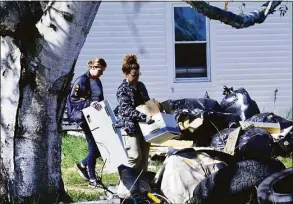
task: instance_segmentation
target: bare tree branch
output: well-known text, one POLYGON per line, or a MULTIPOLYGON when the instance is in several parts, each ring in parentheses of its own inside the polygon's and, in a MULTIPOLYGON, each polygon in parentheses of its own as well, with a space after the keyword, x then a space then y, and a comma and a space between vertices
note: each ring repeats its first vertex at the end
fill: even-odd
POLYGON ((188 1, 182 0, 185 2, 189 4, 194 8, 204 15, 211 19, 220 21, 235 28, 239 29, 248 27, 252 26, 257 23, 259 24, 264 22, 267 16, 265 13, 268 7, 268 14, 270 14, 274 12, 276 7, 280 5, 282 1, 271 1, 271 5, 269 1, 264 4, 258 9, 253 11, 248 14, 240 14, 238 15, 230 11, 227 11, 214 6, 210 5, 206 2, 202 1, 188 1))

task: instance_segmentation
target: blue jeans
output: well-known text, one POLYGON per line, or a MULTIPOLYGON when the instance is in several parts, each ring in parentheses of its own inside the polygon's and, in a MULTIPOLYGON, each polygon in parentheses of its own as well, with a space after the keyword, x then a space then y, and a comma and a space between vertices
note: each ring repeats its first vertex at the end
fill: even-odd
POLYGON ((82 164, 88 168, 89 176, 90 179, 96 179, 95 168, 96 164, 96 160, 100 155, 97 145, 89 128, 86 122, 85 122, 80 125, 85 134, 85 137, 88 144, 88 155, 82 160, 82 164))

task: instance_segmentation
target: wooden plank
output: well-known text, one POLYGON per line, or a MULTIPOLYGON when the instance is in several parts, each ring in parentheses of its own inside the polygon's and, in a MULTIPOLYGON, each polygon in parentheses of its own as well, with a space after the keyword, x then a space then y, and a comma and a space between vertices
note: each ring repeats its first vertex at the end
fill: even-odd
POLYGON ((160 144, 156 144, 152 143, 150 147, 150 155, 161 154, 165 154, 167 153, 169 148, 181 149, 188 148, 192 147, 193 143, 193 141, 189 141, 173 140, 169 140, 160 144))
POLYGON ((160 144, 157 144, 153 143, 152 142, 151 147, 167 147, 182 148, 187 148, 192 146, 193 145, 193 141, 189 141, 177 140, 169 140, 164 142, 160 144))
POLYGON ((224 152, 229 154, 234 155, 235 151, 235 148, 237 141, 241 128, 242 127, 239 127, 237 128, 229 134, 227 140, 226 144, 224 148, 224 152))
POLYGON ((248 129, 252 127, 259 128, 266 130, 267 132, 271 134, 274 133, 279 133, 281 132, 280 125, 279 123, 272 123, 258 122, 242 121, 239 122, 243 130, 248 129))

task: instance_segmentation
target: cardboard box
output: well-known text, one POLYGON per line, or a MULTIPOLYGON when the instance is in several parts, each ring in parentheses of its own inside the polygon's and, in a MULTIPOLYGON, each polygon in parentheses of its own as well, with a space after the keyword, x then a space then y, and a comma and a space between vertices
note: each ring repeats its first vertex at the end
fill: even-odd
POLYGON ((151 124, 149 124, 140 122, 139 125, 146 142, 153 143, 157 143, 159 144, 165 142, 165 141, 173 139, 179 136, 181 132, 180 131, 177 122, 174 117, 173 115, 159 112, 151 117, 155 121, 151 124))
POLYGON ((160 107, 159 102, 158 102, 155 100, 151 100, 147 101, 144 105, 139 105, 141 106, 136 107, 136 111, 137 110, 142 113, 153 116, 154 115, 160 112, 160 107))
POLYGON ((106 100, 104 101, 95 103, 94 105, 89 107, 82 110, 90 129, 96 142, 101 155, 104 162, 106 161, 105 167, 108 173, 118 172, 118 166, 122 164, 128 166, 128 157, 127 152, 124 147, 124 143, 121 134, 120 129, 116 129, 113 125, 116 121, 115 116, 109 102, 106 100))

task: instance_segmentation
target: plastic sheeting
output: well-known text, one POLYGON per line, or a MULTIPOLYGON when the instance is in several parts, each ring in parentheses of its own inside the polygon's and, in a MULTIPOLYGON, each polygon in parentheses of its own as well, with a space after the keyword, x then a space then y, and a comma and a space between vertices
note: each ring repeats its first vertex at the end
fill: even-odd
POLYGON ((174 111, 180 109, 186 109, 191 110, 198 109, 204 111, 212 111, 221 112, 221 107, 217 101, 212 99, 206 98, 184 98, 186 99, 171 100, 167 100, 167 101, 169 104, 172 111, 174 111))
POLYGON ((240 88, 230 93, 225 93, 227 94, 222 100, 220 104, 221 107, 223 112, 227 113, 231 113, 239 115, 242 120, 246 120, 246 119, 251 117, 256 114, 260 113, 259 109, 255 101, 251 99, 251 98, 248 93, 244 88, 240 88))
MULTIPOLYGON (((275 154, 273 142, 273 140, 269 133, 268 134, 265 130, 258 128, 252 128, 244 132, 240 132, 240 134, 237 141, 235 151, 235 155, 240 154, 244 156, 251 157, 273 157, 275 154)), ((234 129, 235 128, 229 128, 221 131, 212 137, 211 144, 211 146, 220 150, 223 150, 227 140, 228 136, 234 129)))
POLYGON ((260 122, 275 123, 279 123, 280 125, 281 130, 282 130, 289 127, 293 125, 293 122, 274 114, 275 113, 264 112, 266 113, 261 113, 253 116, 247 119, 246 121, 253 122, 260 122))
POLYGON ((239 125, 240 117, 237 115, 229 113, 225 113, 210 111, 203 111, 199 112, 192 110, 188 110, 186 109, 180 110, 181 109, 174 111, 175 118, 179 124, 179 122, 182 122, 188 120, 191 122, 195 119, 199 117, 203 119, 203 124, 196 129, 197 130, 190 131, 189 129, 183 130, 181 130, 183 136, 179 139, 186 140, 192 140, 196 146, 209 146, 211 141, 211 136, 212 136, 221 130, 222 130, 228 127, 238 127, 239 125))
POLYGON ((155 177, 156 182, 160 184, 160 189, 164 195, 166 197, 173 203, 184 203, 193 197, 193 192, 195 188, 200 182, 202 180, 212 173, 213 173, 226 166, 226 163, 219 160, 213 158, 208 154, 204 152, 198 151, 192 149, 189 151, 180 151, 168 157, 165 161, 162 167, 155 177))

